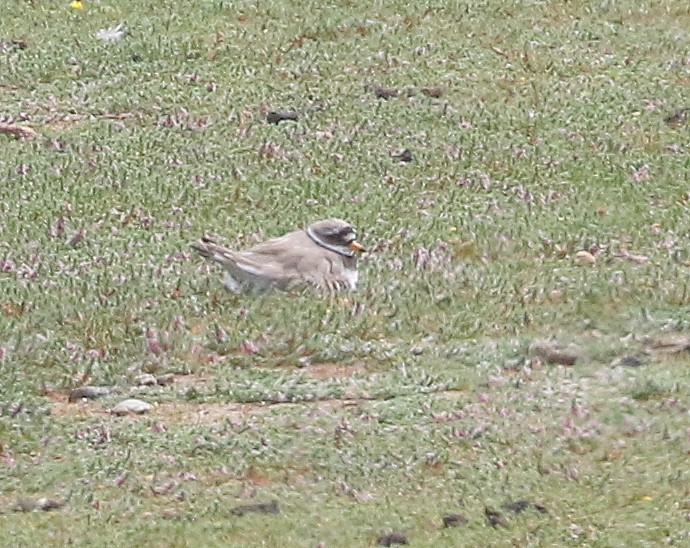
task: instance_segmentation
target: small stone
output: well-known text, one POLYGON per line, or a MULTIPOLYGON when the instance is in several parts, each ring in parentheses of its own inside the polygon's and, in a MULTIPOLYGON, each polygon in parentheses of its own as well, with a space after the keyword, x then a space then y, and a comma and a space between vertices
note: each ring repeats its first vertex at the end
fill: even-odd
POLYGON ((534 508, 539 512, 543 514, 548 514, 548 510, 545 505, 537 502, 534 503, 534 508))
POLYGON ((418 356, 423 354, 423 348, 419 346, 413 346, 410 350, 411 354, 418 356))
POLYGON ((522 513, 531 506, 530 502, 526 500, 519 500, 515 501, 507 502, 501 505, 502 508, 513 512, 517 514, 522 513))
POLYGON ((542 359, 547 363, 552 364, 571 366, 576 363, 580 356, 572 351, 561 349, 557 343, 546 340, 537 340, 532 343, 529 348, 528 353, 531 357, 536 357, 542 359))
POLYGON ((489 508, 485 508, 485 516, 489 524, 494 527, 507 527, 508 525, 507 521, 504 519, 500 513, 494 510, 489 508))
POLYGON ((135 377, 135 384, 139 386, 149 386, 156 385, 158 381, 155 376, 149 373, 145 373, 135 377))
POLYGON ((582 264, 593 266, 596 262, 596 257, 591 253, 587 251, 578 251, 575 255, 575 261, 582 264))
POLYGON ((428 97, 434 98, 438 98, 442 97, 444 93, 444 88, 440 87, 425 87, 420 89, 422 94, 428 97))
POLYGON ((450 514, 443 517, 443 523, 444 527, 456 527, 468 523, 468 518, 462 514, 450 514))
POLYGON ((298 121, 299 117, 299 114, 295 112, 291 112, 271 111, 266 115, 266 119, 268 123, 273 124, 277 124, 283 121, 298 121))
POLYGON ((161 375, 156 378, 156 380, 157 384, 163 386, 174 383, 175 381, 175 376, 172 372, 167 374, 161 375))
POLYGON ((399 96, 400 93, 398 89, 380 86, 374 88, 375 97, 388 100, 387 99, 399 96))
POLYGON ((82 386, 74 389, 70 392, 68 400, 71 403, 77 402, 86 399, 86 400, 95 399, 109 394, 113 391, 112 387, 100 386, 82 386))
POLYGON ((111 411, 114 414, 120 416, 130 414, 143 414, 148 412, 153 409, 153 405, 138 399, 126 399, 116 405, 111 411))
POLYGON ((621 357, 614 360, 611 365, 614 367, 622 366, 625 367, 640 367, 644 363, 641 359, 634 355, 626 355, 621 357))
POLYGON ((30 499, 21 499, 16 503, 15 510, 22 512, 30 512, 35 510, 48 511, 62 508, 65 503, 44 497, 39 498, 34 500, 30 499))
POLYGON ((62 502, 51 499, 44 497, 42 497, 36 500, 36 507, 43 511, 49 511, 62 508, 65 505, 62 502))
POLYGON ((248 513, 259 513, 276 515, 280 513, 278 502, 274 500, 268 503, 263 503, 244 505, 236 507, 231 510, 231 514, 238 516, 242 516, 248 513))
POLYGON ((391 156, 399 161, 404 163, 408 163, 413 161, 413 154, 411 150, 406 148, 398 153, 392 154, 391 156))
POLYGON ((391 532, 391 533, 380 536, 377 541, 377 544, 381 546, 390 546, 395 544, 404 545, 408 544, 407 536, 403 533, 399 532, 391 532))

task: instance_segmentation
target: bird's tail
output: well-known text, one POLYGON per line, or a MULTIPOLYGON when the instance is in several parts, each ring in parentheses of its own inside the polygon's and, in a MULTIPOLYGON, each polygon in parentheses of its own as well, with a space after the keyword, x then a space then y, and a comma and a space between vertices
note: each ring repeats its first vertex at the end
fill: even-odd
POLYGON ((201 256, 207 259, 222 263, 228 262, 229 257, 230 250, 215 243, 214 241, 207 237, 203 237, 190 246, 201 256))

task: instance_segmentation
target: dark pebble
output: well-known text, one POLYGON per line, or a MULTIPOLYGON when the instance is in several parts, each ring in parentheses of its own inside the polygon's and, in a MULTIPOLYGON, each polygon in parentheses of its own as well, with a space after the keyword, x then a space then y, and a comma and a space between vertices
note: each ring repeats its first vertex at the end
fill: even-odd
POLYGON ((109 394, 112 392, 112 388, 103 386, 82 386, 74 389, 70 392, 68 400, 71 403, 80 401, 83 399, 95 399, 109 394))
POLYGON ((467 517, 461 514, 450 514, 443 517, 443 523, 444 527, 456 527, 465 524, 469 521, 467 517))
POLYGON ((267 114, 266 119, 268 123, 273 124, 277 124, 283 121, 298 121, 299 117, 298 113, 294 112, 288 112, 272 111, 267 114))
POLYGON ((380 536, 377 541, 377 545, 384 546, 389 546, 397 544, 402 545, 407 545, 408 543, 407 536, 403 533, 397 532, 393 532, 388 534, 380 536))
POLYGON ((494 510, 489 508, 485 508, 485 516, 489 524, 494 527, 507 527, 508 525, 507 521, 504 519, 500 513, 494 510))
POLYGON ((237 516, 242 516, 248 513, 259 513, 276 515, 280 513, 277 500, 274 500, 268 503, 259 503, 239 506, 231 510, 231 514, 237 516))

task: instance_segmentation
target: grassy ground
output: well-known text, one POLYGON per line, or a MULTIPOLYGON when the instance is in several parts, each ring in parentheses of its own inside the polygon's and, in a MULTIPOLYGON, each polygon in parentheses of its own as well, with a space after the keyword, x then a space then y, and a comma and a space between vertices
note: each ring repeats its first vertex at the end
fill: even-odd
POLYGON ((414 546, 652 546, 687 543, 690 536, 689 322, 689 123, 664 124, 665 117, 688 105, 690 8, 686 1, 522 2, 272 2, 86 1, 79 11, 65 1, 8 1, 0 18, 0 120, 31 127, 39 136, 21 140, 0 134, 0 545, 61 545, 365 546, 391 531, 402 532, 414 546), (190 254, 189 243, 205 232, 217 232, 238 248, 330 215, 349 219, 370 251, 362 260, 360 291, 334 298, 307 293, 236 296, 223 290, 219 273, 190 254), (89 403, 66 403, 70 389, 85 384, 117 386, 118 392, 89 403), (157 405, 147 416, 117 418, 107 411, 130 395, 157 405), (550 338, 578 359, 574 366, 556 365, 534 342, 550 338), (171 385, 139 388, 133 379, 142 372, 175 374, 171 385), (280 514, 232 514, 237 506, 278 500, 280 514), (116 44, 98 41, 94 33, 123 22, 132 33, 116 44), (65 504, 51 512, 14 510, 43 496, 65 504), (264 117, 271 110, 296 110, 301 120, 271 126, 264 117), (462 513, 468 523, 444 529, 442 517, 462 513), (501 506, 520 499, 533 504, 519 515, 501 506), (375 97, 379 84, 402 91, 388 100, 375 97), (503 524, 490 525, 485 509, 498 511, 503 524), (428 97, 420 89, 438 85, 444 96, 428 97), (412 152, 411 163, 394 157, 405 148, 412 152))

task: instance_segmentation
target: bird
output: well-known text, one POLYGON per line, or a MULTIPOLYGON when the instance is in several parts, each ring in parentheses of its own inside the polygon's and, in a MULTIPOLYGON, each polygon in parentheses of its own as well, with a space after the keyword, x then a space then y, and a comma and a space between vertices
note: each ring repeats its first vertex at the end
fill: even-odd
POLYGON ((216 243, 208 237, 203 237, 191 246, 199 255, 222 266, 225 271, 225 286, 236 294, 248 290, 258 293, 274 288, 286 291, 306 284, 331 291, 343 289, 355 290, 359 279, 357 267, 358 254, 367 250, 357 241, 355 231, 349 223, 340 219, 326 219, 311 223, 304 229, 288 233, 280 237, 270 239, 246 250, 235 251, 216 243))

